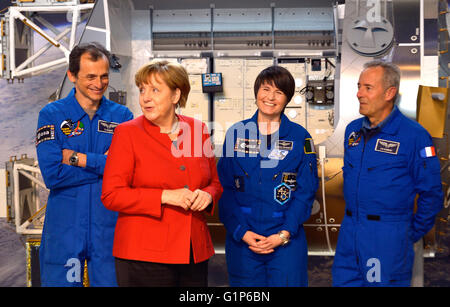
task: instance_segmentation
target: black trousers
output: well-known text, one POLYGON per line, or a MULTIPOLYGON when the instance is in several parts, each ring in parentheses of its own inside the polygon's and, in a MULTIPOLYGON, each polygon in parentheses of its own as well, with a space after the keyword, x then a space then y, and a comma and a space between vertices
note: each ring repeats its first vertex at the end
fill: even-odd
POLYGON ((208 287, 208 260, 195 264, 191 253, 191 259, 189 264, 170 264, 147 262, 115 258, 115 263, 118 287, 208 287))

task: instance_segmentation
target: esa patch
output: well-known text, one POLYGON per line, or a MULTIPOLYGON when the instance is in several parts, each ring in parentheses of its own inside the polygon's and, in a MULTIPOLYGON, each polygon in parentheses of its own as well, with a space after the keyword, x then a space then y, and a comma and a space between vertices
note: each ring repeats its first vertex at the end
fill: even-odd
POLYGON ((307 138, 305 139, 304 150, 305 154, 313 154, 317 153, 315 151, 314 143, 312 138, 307 138))
POLYGON ((285 183, 281 183, 281 184, 274 188, 274 200, 280 204, 280 205, 284 205, 290 198, 291 194, 291 188, 285 183))
POLYGON ((378 139, 375 147, 375 151, 391 154, 397 155, 399 149, 400 143, 398 142, 380 139, 378 139))
POLYGON ((98 123, 98 132, 113 134, 115 129, 119 124, 114 122, 108 122, 103 120, 99 120, 98 123))
POLYGON ((285 172, 283 173, 282 174, 282 182, 287 184, 292 190, 293 191, 295 191, 297 187, 297 173, 285 172))
POLYGON ((45 141, 52 140, 56 139, 55 138, 55 132, 54 125, 45 125, 47 126, 43 126, 37 130, 36 137, 36 142, 35 140, 36 146, 45 141))
POLYGON ((235 145, 235 151, 240 152, 254 154, 258 154, 260 150, 260 142, 262 142, 258 139, 249 139, 237 138, 235 145))

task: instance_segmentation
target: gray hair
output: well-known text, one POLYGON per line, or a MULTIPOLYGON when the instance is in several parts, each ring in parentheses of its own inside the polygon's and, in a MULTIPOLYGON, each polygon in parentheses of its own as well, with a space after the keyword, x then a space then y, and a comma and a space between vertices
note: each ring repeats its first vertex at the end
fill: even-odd
POLYGON ((374 60, 364 64, 364 69, 378 67, 383 67, 383 83, 385 90, 391 87, 394 87, 398 90, 393 100, 395 102, 398 96, 398 94, 400 83, 401 72, 398 66, 391 62, 387 62, 379 60, 374 60))

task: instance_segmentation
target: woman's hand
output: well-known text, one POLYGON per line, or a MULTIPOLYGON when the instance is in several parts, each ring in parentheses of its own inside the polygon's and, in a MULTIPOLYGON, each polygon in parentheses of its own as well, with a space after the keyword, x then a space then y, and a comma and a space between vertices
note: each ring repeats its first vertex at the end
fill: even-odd
POLYGON ((190 190, 185 188, 180 188, 182 189, 168 190, 163 190, 161 198, 161 202, 164 204, 168 205, 177 206, 182 208, 187 211, 188 210, 189 210, 192 204, 192 200, 193 202, 197 196, 191 191, 190 190))
MULTIPOLYGON (((245 242, 249 245, 249 249, 258 254, 267 254, 271 253, 284 242, 278 234, 274 234, 267 237, 262 236, 257 234, 250 231, 247 231, 244 235, 242 239, 245 242)), ((288 231, 282 230, 283 234, 288 238, 291 236, 288 231)))
POLYGON ((198 189, 193 192, 194 196, 194 199, 192 204, 189 208, 193 211, 202 211, 207 208, 209 204, 213 201, 212 197, 210 194, 199 189, 198 189))
POLYGON ((264 242, 267 238, 261 235, 255 233, 251 231, 247 231, 244 235, 242 239, 246 244, 248 244, 250 250, 258 254, 266 254, 271 253, 275 250, 273 249, 260 248, 260 242, 264 242))
POLYGON ((275 248, 279 247, 282 243, 282 241, 279 235, 277 234, 273 234, 263 240, 262 239, 259 243, 258 241, 258 247, 262 250, 267 251, 269 250, 274 251, 275 248))

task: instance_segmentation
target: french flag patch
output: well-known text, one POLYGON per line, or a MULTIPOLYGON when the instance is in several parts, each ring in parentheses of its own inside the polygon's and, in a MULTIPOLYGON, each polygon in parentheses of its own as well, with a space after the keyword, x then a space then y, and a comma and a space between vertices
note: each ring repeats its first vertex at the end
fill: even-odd
POLYGON ((420 156, 423 158, 432 157, 436 156, 436 154, 434 146, 428 146, 430 147, 426 147, 420 151, 420 156))

